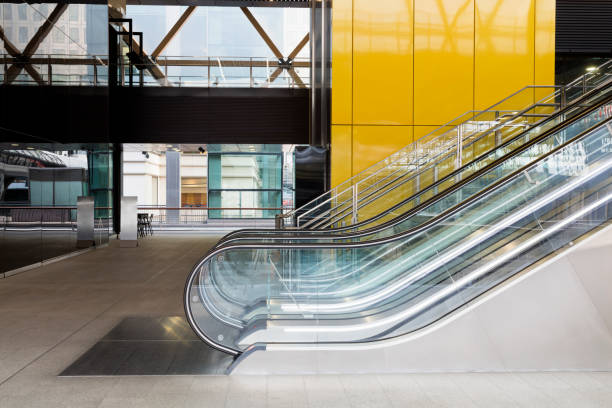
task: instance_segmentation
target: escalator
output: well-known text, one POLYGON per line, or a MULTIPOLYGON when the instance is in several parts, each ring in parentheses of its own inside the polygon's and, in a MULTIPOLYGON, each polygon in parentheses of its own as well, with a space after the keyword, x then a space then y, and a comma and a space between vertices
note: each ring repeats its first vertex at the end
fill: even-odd
MULTIPOLYGON (((539 122, 537 126, 531 127, 494 148, 482 154, 461 168, 450 173, 406 198, 377 215, 357 224, 327 231, 313 230, 238 230, 227 235, 218 242, 215 247, 260 239, 264 239, 268 242, 273 239, 289 239, 293 242, 322 242, 341 239, 362 241, 381 236, 400 232, 425 220, 419 210, 428 206, 430 216, 438 213, 457 201, 444 200, 434 207, 428 204, 441 197, 439 193, 456 188, 457 181, 466 180, 473 177, 478 170, 494 168, 505 155, 518 154, 539 137, 552 134, 565 127, 570 119, 585 117, 571 129, 576 132, 576 126, 583 130, 599 113, 597 103, 606 98, 611 92, 612 82, 605 81, 569 106, 539 122)), ((482 189, 485 185, 473 185, 470 191, 474 193, 482 189)), ((402 188, 401 183, 395 188, 402 188)), ((495 179, 490 176, 489 181, 495 179)))
POLYGON ((527 132, 514 144, 493 152, 487 160, 470 162, 454 175, 453 185, 415 205, 400 221, 351 236, 310 236, 306 238, 282 235, 267 236, 263 239, 245 239, 217 247, 196 265, 188 279, 185 291, 185 306, 188 319, 198 336, 214 347, 235 355, 259 346, 330 347, 380 347, 410 334, 419 333, 517 275, 529 267, 608 223, 612 196, 612 99, 607 88, 591 96, 579 113, 560 118, 544 131, 527 132))
MULTIPOLYGON (((370 189, 369 193, 360 201, 359 208, 365 207, 370 210, 383 208, 380 212, 354 224, 322 231, 314 229, 284 230, 241 230, 232 232, 219 241, 217 246, 240 239, 253 239, 279 235, 288 237, 305 236, 329 236, 339 234, 353 233, 359 230, 365 232, 377 227, 383 227, 397 221, 410 210, 448 188, 454 187, 456 181, 461 179, 539 134, 549 131, 571 117, 579 114, 592 105, 596 98, 609 88, 612 63, 608 62, 600 67, 595 74, 591 73, 581 77, 559 90, 548 99, 553 100, 562 94, 564 101, 570 94, 571 103, 561 103, 565 107, 530 123, 524 123, 526 118, 541 117, 542 111, 539 103, 514 115, 512 120, 507 120, 495 126, 486 126, 483 132, 473 132, 471 137, 466 137, 460 150, 463 155, 464 166, 454 171, 452 166, 455 162, 447 157, 422 168, 419 172, 411 171, 408 165, 392 172, 401 174, 393 179, 389 176, 384 176, 380 181, 377 189, 370 189), (489 150, 483 150, 480 146, 495 146, 489 150), (580 84, 581 93, 575 91, 576 84, 580 84), (491 144, 491 136, 494 136, 495 143, 491 144), (540 111, 540 116, 531 113, 540 111), (436 174, 435 180, 430 175, 436 174)), ((389 171, 388 166, 376 172, 389 171)), ((449 158, 454 159, 455 152, 451 152, 449 158)), ((398 159, 393 162, 397 165, 398 159)))
POLYGON ((547 118, 579 100, 584 94, 609 80, 612 63, 608 62, 562 87, 558 87, 549 95, 538 100, 537 95, 542 95, 546 87, 527 87, 483 111, 469 112, 453 120, 431 134, 395 153, 382 161, 358 174, 304 206, 284 216, 300 229, 336 229, 368 220, 371 225, 390 219, 399 212, 388 211, 386 217, 380 215, 402 201, 480 156, 488 150, 509 140, 525 130, 538 125, 547 118))

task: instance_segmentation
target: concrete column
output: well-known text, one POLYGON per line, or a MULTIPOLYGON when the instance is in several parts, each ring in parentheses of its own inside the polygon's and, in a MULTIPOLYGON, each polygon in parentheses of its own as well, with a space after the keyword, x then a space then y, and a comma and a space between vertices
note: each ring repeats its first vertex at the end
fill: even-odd
MULTIPOLYGON (((180 165, 180 152, 172 151, 166 151, 166 207, 180 207, 181 203, 181 193, 180 188, 181 188, 180 165)), ((179 223, 179 210, 167 210, 166 218, 168 223, 179 223)))

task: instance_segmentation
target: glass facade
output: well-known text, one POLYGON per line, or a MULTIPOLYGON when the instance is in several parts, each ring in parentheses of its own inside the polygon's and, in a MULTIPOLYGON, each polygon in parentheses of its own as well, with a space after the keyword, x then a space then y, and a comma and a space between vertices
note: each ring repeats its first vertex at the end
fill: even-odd
POLYGON ((0 68, 1 79, 12 84, 36 84, 41 81, 55 85, 82 84, 91 84, 96 76, 96 85, 105 85, 108 74, 107 64, 103 61, 108 53, 108 6, 104 4, 69 4, 61 3, 29 4, 5 3, 0 10, 0 24, 4 30, 4 40, 19 52, 23 52, 29 45, 32 59, 36 60, 31 65, 30 73, 25 69, 19 70, 15 75, 7 74, 12 64, 10 60, 0 68), (59 61, 69 56, 74 60, 97 60, 96 66, 90 63, 77 64, 59 61), (46 34, 42 28, 44 22, 50 21, 52 14, 57 18, 46 34), (43 38, 40 42, 29 43, 36 38, 43 38), (33 72, 36 77, 32 77, 33 72))
POLYGON ((208 176, 209 218, 272 218, 282 211, 283 173, 283 152, 282 145, 250 145, 246 146, 234 145, 209 145, 208 160, 208 176))
POLYGON ((112 156, 109 144, 88 144, 70 145, 3 143, 0 147, 0 274, 76 251, 77 221, 77 199, 81 196, 93 196, 95 200, 94 227, 95 244, 100 245, 108 242, 112 226, 112 156))

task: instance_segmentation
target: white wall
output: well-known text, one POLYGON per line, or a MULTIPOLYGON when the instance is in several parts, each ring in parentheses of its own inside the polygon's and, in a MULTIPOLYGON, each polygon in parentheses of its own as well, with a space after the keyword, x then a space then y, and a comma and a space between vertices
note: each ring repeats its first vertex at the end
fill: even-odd
POLYGON ((165 156, 154 153, 149 153, 149 160, 140 152, 123 152, 123 196, 138 196, 137 205, 165 205, 165 156), (156 178, 158 185, 156 198, 154 195, 154 185, 156 178))

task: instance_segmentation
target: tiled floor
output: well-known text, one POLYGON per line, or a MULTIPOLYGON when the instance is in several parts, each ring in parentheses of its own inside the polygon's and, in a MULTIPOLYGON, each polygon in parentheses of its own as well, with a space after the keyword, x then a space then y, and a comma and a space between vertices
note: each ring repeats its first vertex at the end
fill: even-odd
POLYGON ((165 407, 465 407, 612 407, 612 373, 574 372, 570 373, 442 374, 253 377, 191 376, 108 377, 68 378, 56 376, 105 335, 125 317, 181 315, 183 311, 181 301, 184 279, 190 268, 215 239, 192 235, 145 238, 137 249, 119 249, 114 241, 109 248, 94 251, 12 277, 0 281, 0 407, 165 407))

